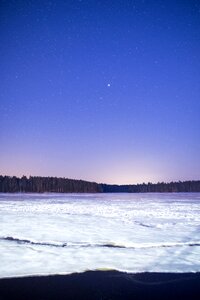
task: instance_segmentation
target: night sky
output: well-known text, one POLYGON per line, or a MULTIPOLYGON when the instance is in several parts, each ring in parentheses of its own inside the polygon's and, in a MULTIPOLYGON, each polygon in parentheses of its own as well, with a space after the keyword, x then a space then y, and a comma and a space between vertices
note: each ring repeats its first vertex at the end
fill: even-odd
POLYGON ((0 174, 23 176, 21 175, 55 176, 109 183, 133 183, 196 179, 200 179, 200 1, 187 0, 138 0, 134 1, 118 0, 90 0, 24 1, 0 0, 0 58, 1 62, 0 77, 0 174))

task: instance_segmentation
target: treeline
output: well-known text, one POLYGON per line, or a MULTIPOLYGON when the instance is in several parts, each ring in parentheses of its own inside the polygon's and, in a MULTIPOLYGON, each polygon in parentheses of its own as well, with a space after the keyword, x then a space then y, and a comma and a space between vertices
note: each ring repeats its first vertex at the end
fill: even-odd
POLYGON ((0 176, 0 192, 7 193, 23 192, 36 193, 52 192, 57 193, 123 193, 140 193, 157 192, 161 193, 166 192, 200 192, 200 181, 192 181, 176 182, 164 183, 164 182, 153 184, 154 183, 131 185, 120 185, 98 184, 94 182, 89 182, 87 181, 53 177, 45 177, 31 176, 28 178, 25 176, 20 177, 22 178, 7 176, 0 176))
POLYGON ((156 193, 173 192, 200 192, 200 181, 182 181, 184 182, 178 181, 180 182, 172 182, 168 183, 160 182, 155 184, 151 183, 145 184, 146 183, 134 185, 108 185, 106 184, 102 185, 102 188, 103 192, 107 193, 112 192, 117 193, 115 192, 122 193, 124 192, 129 193, 153 193, 158 192, 156 193))
POLYGON ((9 192, 13 193, 16 192, 20 192, 41 193, 45 192, 66 193, 96 193, 101 191, 100 187, 97 183, 80 180, 75 180, 63 178, 51 177, 46 177, 30 176, 28 179, 25 175, 20 178, 7 176, 0 176, 0 192, 5 192, 3 193, 9 192))

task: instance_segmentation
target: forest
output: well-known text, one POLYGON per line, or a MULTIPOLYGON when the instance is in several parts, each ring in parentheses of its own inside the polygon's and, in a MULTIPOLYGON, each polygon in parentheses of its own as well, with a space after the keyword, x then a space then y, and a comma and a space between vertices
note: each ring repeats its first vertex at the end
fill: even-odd
POLYGON ((0 175, 0 192, 5 193, 14 193, 18 192, 29 193, 43 193, 47 192, 58 193, 150 193, 154 192, 158 193, 169 192, 200 192, 200 181, 182 181, 166 183, 162 182, 156 183, 148 183, 128 185, 121 185, 99 184, 95 182, 91 182, 80 180, 70 179, 66 178, 50 177, 30 176, 30 177, 23 176, 19 178, 15 176, 4 176, 0 175))

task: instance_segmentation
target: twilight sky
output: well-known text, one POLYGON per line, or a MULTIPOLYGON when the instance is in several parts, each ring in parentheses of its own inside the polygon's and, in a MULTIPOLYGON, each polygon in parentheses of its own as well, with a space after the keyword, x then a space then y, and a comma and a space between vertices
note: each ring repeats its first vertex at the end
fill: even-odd
POLYGON ((25 175, 56 176, 110 183, 132 183, 195 179, 200 179, 200 2, 191 0, 82 0, 54 0, 50 1, 40 0, 0 0, 0 58, 1 62, 0 75, 0 173, 7 175, 25 175))

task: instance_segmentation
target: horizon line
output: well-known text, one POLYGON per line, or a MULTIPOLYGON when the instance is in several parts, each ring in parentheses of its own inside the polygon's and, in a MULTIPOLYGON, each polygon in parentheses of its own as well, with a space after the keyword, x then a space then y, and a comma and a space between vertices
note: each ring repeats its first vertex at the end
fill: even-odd
POLYGON ((155 185, 163 183, 166 184, 184 182, 188 182, 193 181, 191 182, 200 181, 200 179, 193 179, 181 180, 169 181, 165 182, 165 181, 152 182, 150 181, 146 183, 147 182, 139 183, 129 183, 125 184, 109 183, 105 183, 101 182, 101 183, 94 181, 87 180, 81 179, 77 179, 65 177, 55 176, 50 176, 32 175, 24 175, 20 176, 12 175, 4 175, 0 174, 0 177, 16 177, 17 179, 21 179, 24 177, 26 177, 28 179, 31 177, 49 178, 53 178, 70 180, 81 181, 93 183, 100 185, 106 185, 123 186, 141 185, 155 184, 155 185))

